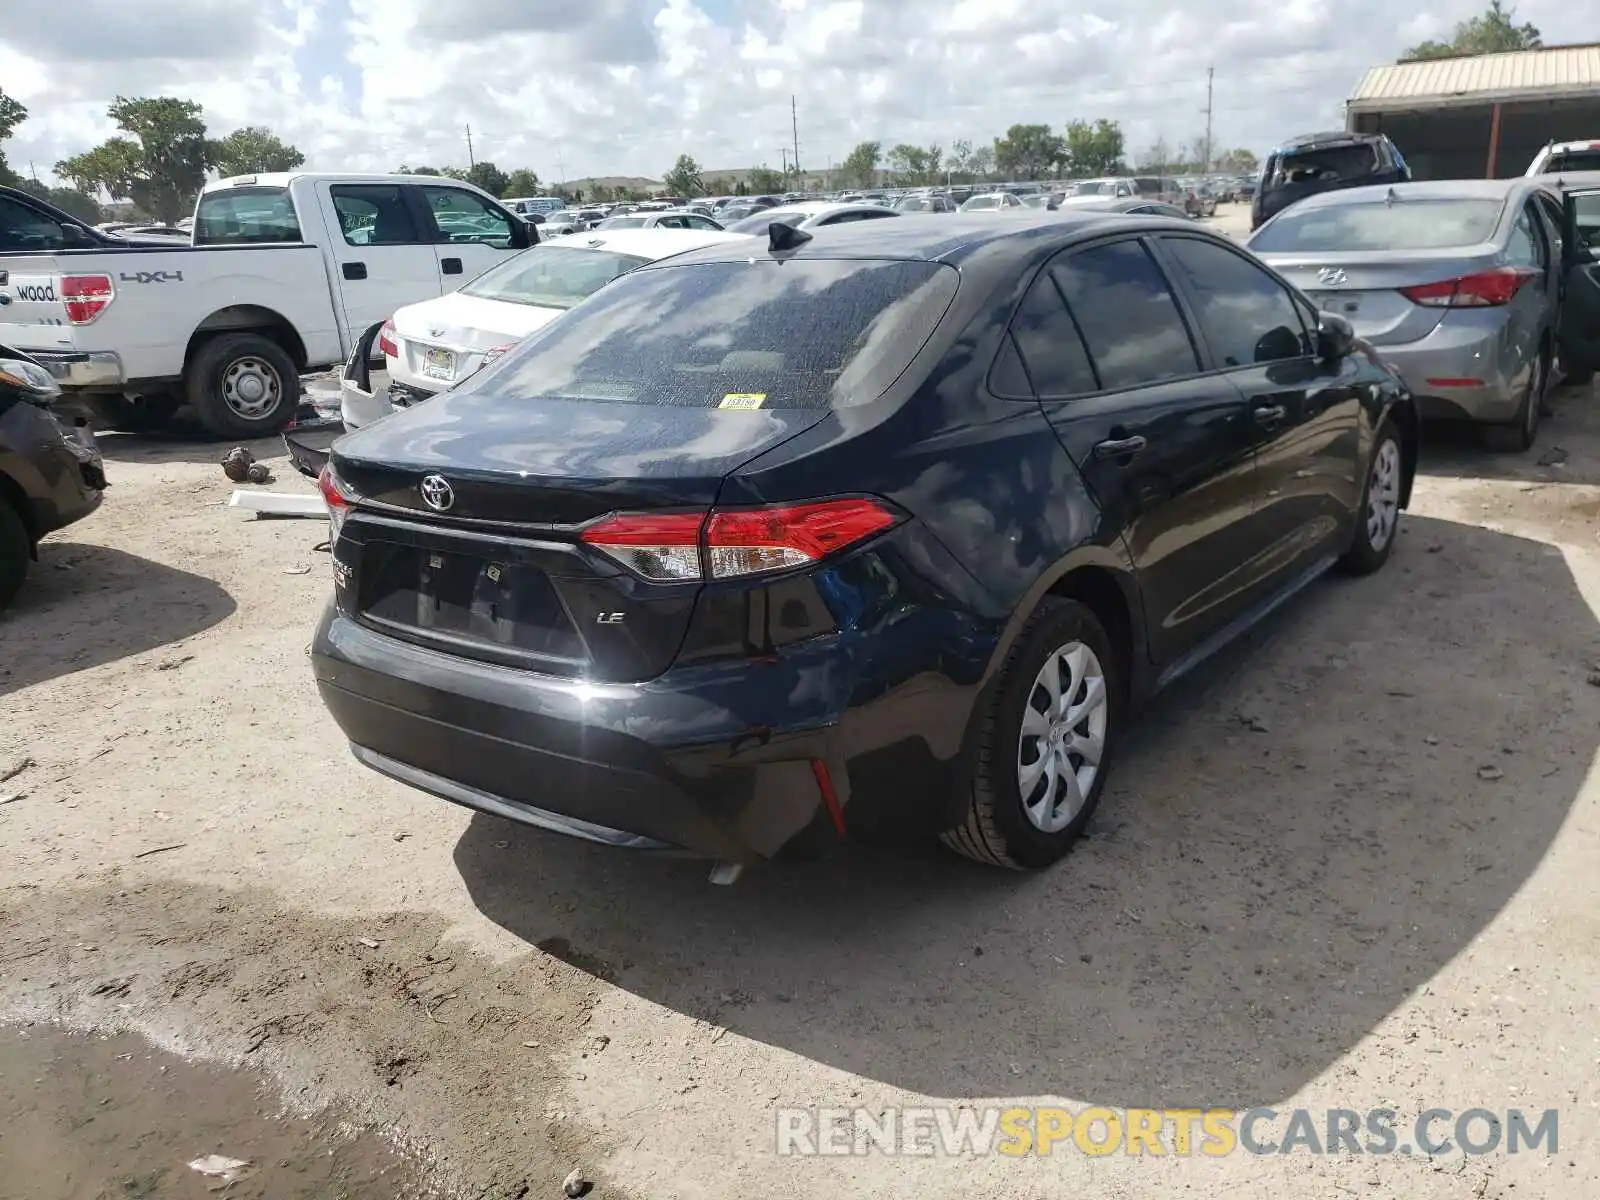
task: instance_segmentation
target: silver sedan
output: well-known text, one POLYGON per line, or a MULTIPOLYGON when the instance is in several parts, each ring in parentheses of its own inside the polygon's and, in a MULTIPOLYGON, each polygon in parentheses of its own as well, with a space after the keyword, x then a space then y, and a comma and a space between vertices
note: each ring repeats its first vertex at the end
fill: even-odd
POLYGON ((1534 441, 1556 357, 1562 288, 1562 203, 1552 190, 1532 180, 1403 182, 1335 191, 1302 199, 1266 223, 1248 241, 1249 248, 1325 310, 1342 315, 1414 391, 1426 416, 1464 418, 1481 424, 1486 441, 1496 449, 1526 450, 1534 441))

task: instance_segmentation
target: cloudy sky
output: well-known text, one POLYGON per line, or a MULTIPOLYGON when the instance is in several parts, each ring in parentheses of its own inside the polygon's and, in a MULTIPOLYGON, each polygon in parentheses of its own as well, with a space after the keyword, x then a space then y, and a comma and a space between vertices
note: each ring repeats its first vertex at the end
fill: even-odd
MULTIPOLYGON (((115 95, 179 95, 201 101, 214 136, 245 124, 266 124, 306 153, 312 168, 390 170, 400 164, 466 165, 465 128, 470 124, 478 158, 556 178, 624 173, 658 176, 684 151, 709 169, 779 162, 790 140, 789 97, 798 98, 801 163, 809 170, 837 161, 858 141, 941 143, 987 140, 1010 124, 1105 116, 1120 120, 1135 153, 1161 137, 1176 145, 1203 131, 1207 66, 1215 66, 1215 141, 1261 151, 1286 135, 1342 124, 1341 103, 1366 69, 1482 10, 1485 0, 1235 0, 1225 5, 1178 4, 1175 0, 448 0, 72 0, 5 0, 0 35, 1 86, 32 113, 5 149, 15 169, 40 169, 111 134, 104 110, 115 95)), ((1517 15, 1540 26, 1547 44, 1584 40, 1594 0, 1522 0, 1517 15)))

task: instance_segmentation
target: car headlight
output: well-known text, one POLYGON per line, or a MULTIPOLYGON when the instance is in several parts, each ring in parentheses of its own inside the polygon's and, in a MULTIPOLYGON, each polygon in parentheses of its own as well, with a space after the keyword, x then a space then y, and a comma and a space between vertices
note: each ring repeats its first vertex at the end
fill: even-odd
POLYGON ((20 390, 23 398, 40 405, 47 405, 51 400, 60 395, 61 389, 53 377, 41 366, 35 363, 18 359, 0 358, 0 384, 12 386, 20 390))

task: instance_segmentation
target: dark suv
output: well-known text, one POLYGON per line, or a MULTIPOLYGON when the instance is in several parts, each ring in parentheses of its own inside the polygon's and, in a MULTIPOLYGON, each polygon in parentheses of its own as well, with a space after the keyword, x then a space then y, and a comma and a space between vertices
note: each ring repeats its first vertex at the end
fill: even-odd
POLYGON ((1272 150, 1265 161, 1252 207, 1252 231, 1295 201, 1314 194, 1345 188, 1410 181, 1411 172, 1399 150, 1386 135, 1342 132, 1301 135, 1272 150))
POLYGON ((99 505, 106 482, 87 411, 61 398, 61 390, 44 366, 22 353, 0 345, 0 611, 6 607, 21 588, 41 537, 87 516, 99 505))
POLYGON ((334 597, 315 634, 312 659, 321 696, 364 764, 406 783, 484 812, 603 844, 711 856, 731 867, 840 839, 941 835, 953 849, 993 865, 1041 868, 1064 854, 1092 814, 1131 709, 1339 560, 1356 573, 1376 571, 1391 553, 1416 459, 1416 418, 1404 387, 1350 331, 1229 240, 1181 219, 1045 212, 852 224, 811 234, 777 225, 769 236, 677 255, 620 277, 453 390, 340 439, 320 483, 333 520, 334 597))

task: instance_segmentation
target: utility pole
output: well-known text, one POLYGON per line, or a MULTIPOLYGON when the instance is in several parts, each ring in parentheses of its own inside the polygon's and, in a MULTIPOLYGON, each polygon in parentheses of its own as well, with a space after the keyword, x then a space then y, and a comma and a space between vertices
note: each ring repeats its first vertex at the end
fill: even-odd
POLYGON ((469 169, 475 167, 475 161, 470 124, 466 125, 466 139, 469 158, 469 169))
POLYGON ((1210 173, 1213 157, 1212 131, 1213 111, 1213 93, 1214 67, 1208 67, 1207 76, 1207 102, 1204 111, 1206 119, 1204 146, 1205 161, 1202 168, 1202 173, 1210 173))
POLYGON ((791 116, 792 138, 794 168, 797 181, 797 188, 803 188, 803 184, 799 180, 801 172, 798 145, 797 109, 795 95, 791 94, 791 116))

